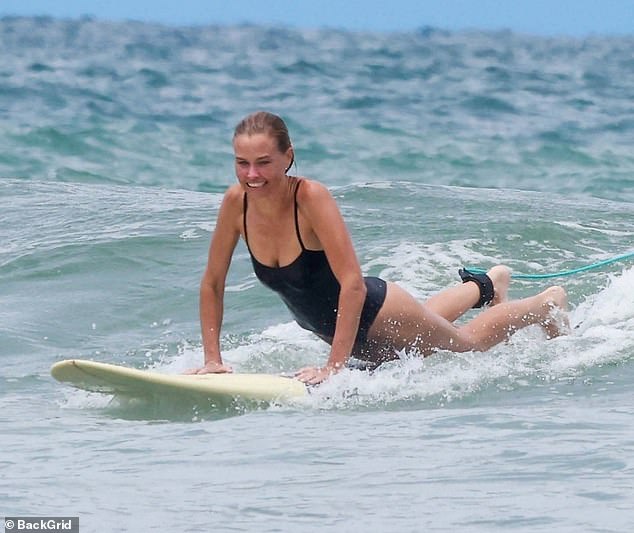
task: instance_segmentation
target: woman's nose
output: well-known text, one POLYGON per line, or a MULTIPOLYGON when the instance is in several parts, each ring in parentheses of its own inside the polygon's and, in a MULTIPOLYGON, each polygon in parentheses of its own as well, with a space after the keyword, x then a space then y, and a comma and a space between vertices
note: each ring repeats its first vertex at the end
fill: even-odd
POLYGON ((247 177, 258 177, 259 175, 259 173, 256 165, 249 165, 248 174, 247 172, 247 177))

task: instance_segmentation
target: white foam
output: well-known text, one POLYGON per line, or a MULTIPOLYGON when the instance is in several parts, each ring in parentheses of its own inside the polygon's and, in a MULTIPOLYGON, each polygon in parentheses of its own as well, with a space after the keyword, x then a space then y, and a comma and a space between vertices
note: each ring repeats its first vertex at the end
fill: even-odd
POLYGON ((572 335, 565 341, 569 348, 568 352, 552 362, 553 370, 562 371, 567 368, 587 367, 605 363, 611 363, 626 359, 634 354, 634 268, 630 268, 619 275, 611 275, 606 288, 590 296, 571 313, 571 322, 575 328, 572 335))
POLYGON ((380 276, 387 280, 396 282, 415 296, 423 299, 429 297, 447 284, 447 273, 451 273, 455 282, 459 281, 457 272, 460 267, 466 264, 484 264, 492 262, 490 258, 473 250, 478 248, 475 240, 454 240, 449 242, 428 244, 409 242, 402 242, 395 246, 390 248, 389 253, 381 254, 381 258, 372 260, 363 265, 365 270, 380 268, 380 276))
MULTIPOLYGON (((229 337, 222 340, 224 348, 222 352, 223 361, 231 366, 235 372, 289 373, 301 366, 314 365, 327 356, 327 345, 313 335, 299 327, 294 321, 271 326, 260 332, 236 339, 229 337)), ((179 348, 177 356, 170 360, 157 363, 154 367, 155 370, 168 373, 180 373, 188 369, 202 366, 204 356, 202 348, 199 344, 183 342, 179 348)))

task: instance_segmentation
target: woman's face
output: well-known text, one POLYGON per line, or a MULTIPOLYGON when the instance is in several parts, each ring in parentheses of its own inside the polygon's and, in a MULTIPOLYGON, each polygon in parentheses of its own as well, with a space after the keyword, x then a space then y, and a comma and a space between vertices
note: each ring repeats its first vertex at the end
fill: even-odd
POLYGON ((236 175, 241 185, 248 191, 263 191, 276 187, 285 178, 286 170, 292 162, 292 147, 285 153, 280 152, 275 139, 268 134, 257 134, 251 135, 243 134, 236 137, 233 142, 235 157, 235 163, 236 175))

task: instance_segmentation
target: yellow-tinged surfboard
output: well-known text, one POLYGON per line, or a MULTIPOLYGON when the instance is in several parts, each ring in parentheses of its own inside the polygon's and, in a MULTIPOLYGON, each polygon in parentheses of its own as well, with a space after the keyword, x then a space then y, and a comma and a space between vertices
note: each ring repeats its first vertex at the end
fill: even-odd
POLYGON ((235 400, 243 400, 261 402, 272 402, 301 397, 308 394, 307 388, 302 382, 290 377, 268 374, 233 373, 196 375, 169 374, 80 359, 59 361, 51 367, 51 374, 57 380, 84 390, 134 398, 155 397, 165 394, 193 397, 226 403, 235 400))

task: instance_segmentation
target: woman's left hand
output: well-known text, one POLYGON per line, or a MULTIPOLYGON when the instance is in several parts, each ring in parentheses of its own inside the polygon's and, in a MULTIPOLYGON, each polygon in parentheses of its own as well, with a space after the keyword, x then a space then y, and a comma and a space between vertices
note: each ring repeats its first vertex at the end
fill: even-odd
POLYGON ((312 367, 306 367, 301 369, 295 373, 295 378, 309 385, 315 385, 324 381, 337 371, 335 368, 327 366, 322 368, 312 367))

